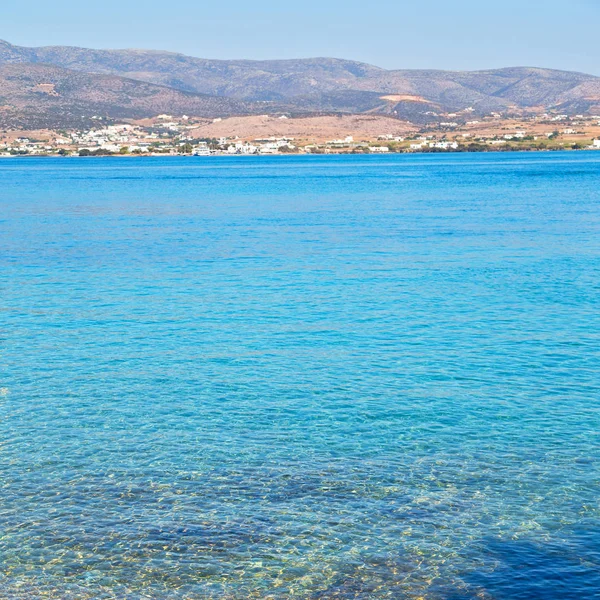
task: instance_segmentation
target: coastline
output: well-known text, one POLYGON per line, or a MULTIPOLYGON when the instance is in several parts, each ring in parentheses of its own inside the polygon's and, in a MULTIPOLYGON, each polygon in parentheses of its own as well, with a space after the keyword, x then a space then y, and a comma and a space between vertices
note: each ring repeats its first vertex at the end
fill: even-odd
POLYGON ((79 130, 55 130, 51 129, 3 131, 0 135, 0 157, 33 155, 126 156, 200 156, 231 155, 378 154, 518 152, 600 149, 600 116, 571 116, 563 115, 512 119, 495 116, 484 117, 480 120, 422 126, 389 118, 357 116, 334 122, 291 118, 283 120, 270 116, 223 119, 209 122, 188 118, 163 115, 149 120, 114 123, 99 123, 93 127, 79 130))
POLYGON ((137 154, 122 154, 118 153, 90 155, 71 154, 67 155, 53 154, 22 154, 0 155, 0 159, 16 159, 20 158, 29 159, 40 158, 49 159, 53 158, 60 159, 98 159, 117 158, 121 159, 150 158, 187 158, 210 159, 228 157, 263 158, 317 156, 321 157, 326 156, 375 156, 379 157, 426 155, 453 154, 492 154, 543 153, 571 152, 575 153, 586 152, 599 152, 600 148, 596 147, 572 148, 559 147, 557 148, 530 148, 480 149, 476 150, 462 149, 434 149, 380 153, 358 152, 291 152, 271 154, 256 153, 252 154, 222 152, 208 155, 188 154, 145 153, 137 154))

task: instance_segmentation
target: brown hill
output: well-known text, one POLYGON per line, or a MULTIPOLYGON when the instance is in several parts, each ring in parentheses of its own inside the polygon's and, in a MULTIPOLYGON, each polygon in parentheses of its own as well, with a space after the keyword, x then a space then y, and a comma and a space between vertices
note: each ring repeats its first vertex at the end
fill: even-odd
MULTIPOLYGON (((152 113, 155 109, 176 112, 186 111, 198 115, 226 115, 235 112, 255 113, 282 110, 297 113, 373 113, 386 114, 419 122, 438 119, 438 115, 469 110, 469 114, 481 115, 494 111, 517 114, 533 110, 556 109, 569 113, 597 112, 600 78, 585 74, 537 68, 512 68, 471 72, 456 72, 429 70, 388 70, 355 61, 327 58, 262 61, 201 59, 173 53, 142 50, 95 50, 72 47, 23 48, 0 41, 0 64, 13 65, 51 64, 73 72, 119 77, 160 86, 163 91, 123 84, 116 94, 113 114, 122 115, 130 108, 130 114, 152 113)), ((100 107, 107 112, 114 100, 99 90, 92 90, 95 84, 88 79, 87 94, 103 98, 100 107)))
POLYGON ((244 102, 228 98, 189 93, 171 88, 111 75, 102 75, 77 72, 50 65, 13 63, 0 65, 0 126, 29 128, 81 126, 88 123, 92 116, 100 116, 112 118, 139 118, 170 112, 211 117, 252 113, 252 107, 244 102))

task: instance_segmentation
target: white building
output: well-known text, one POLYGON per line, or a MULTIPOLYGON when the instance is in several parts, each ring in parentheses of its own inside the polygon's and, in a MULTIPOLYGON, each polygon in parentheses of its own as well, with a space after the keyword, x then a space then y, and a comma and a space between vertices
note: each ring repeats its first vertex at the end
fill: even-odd
POLYGON ((434 142, 429 144, 429 147, 447 150, 448 149, 457 149, 458 147, 458 143, 456 142, 450 142, 446 141, 444 142, 434 142))
POLYGON ((347 137, 342 140, 343 139, 338 139, 330 140, 326 141, 326 144, 332 146, 346 146, 353 143, 353 136, 347 136, 347 137))
POLYGON ((211 154, 210 148, 208 146, 206 142, 201 142, 193 152, 193 155, 198 156, 207 156, 211 154))

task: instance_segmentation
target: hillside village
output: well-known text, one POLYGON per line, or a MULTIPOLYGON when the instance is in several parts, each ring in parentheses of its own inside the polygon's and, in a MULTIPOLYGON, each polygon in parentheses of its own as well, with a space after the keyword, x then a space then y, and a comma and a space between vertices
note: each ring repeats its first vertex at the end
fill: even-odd
POLYGON ((226 155, 251 155, 349 153, 362 153, 486 151, 579 149, 600 149, 600 115, 555 115, 545 114, 527 118, 511 119, 493 113, 480 119, 446 121, 419 128, 409 123, 386 117, 355 117, 355 121, 338 119, 331 128, 318 128, 318 119, 293 119, 283 115, 248 117, 203 119, 163 114, 151 119, 110 124, 100 117, 94 117, 97 125, 85 130, 0 131, 0 157, 19 156, 136 156, 192 155, 197 156, 226 155), (326 137, 329 132, 341 132, 339 136, 326 137), (296 135, 289 135, 288 130, 293 130, 296 135))

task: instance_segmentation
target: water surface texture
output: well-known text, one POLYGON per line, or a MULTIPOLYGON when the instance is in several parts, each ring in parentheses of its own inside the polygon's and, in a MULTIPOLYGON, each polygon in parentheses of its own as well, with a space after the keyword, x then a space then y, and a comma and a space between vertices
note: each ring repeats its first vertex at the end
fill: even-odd
POLYGON ((515 599, 594 598, 600 595, 600 152, 360 157, 17 159, 0 162, 0 597, 8 599, 358 598, 515 599))

